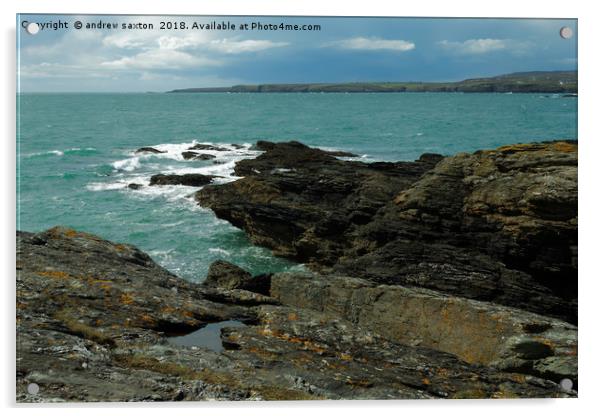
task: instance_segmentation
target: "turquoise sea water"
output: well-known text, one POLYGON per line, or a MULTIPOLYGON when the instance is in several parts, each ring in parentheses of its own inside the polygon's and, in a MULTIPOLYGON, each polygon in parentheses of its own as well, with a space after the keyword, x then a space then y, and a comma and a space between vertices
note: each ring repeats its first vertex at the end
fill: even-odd
POLYGON ((59 224, 94 233, 114 241, 135 244, 166 268, 187 279, 202 280, 210 263, 220 257, 255 272, 278 271, 298 266, 272 256, 267 250, 252 246, 242 232, 215 217, 211 211, 197 207, 189 197, 196 189, 182 186, 145 187, 138 191, 127 189, 127 183, 147 184, 152 174, 170 172, 201 172, 224 176, 223 182, 233 180, 232 171, 235 161, 258 154, 248 148, 259 139, 276 141, 299 140, 309 145, 352 151, 367 162, 381 160, 413 160, 426 151, 447 154, 495 147, 505 144, 563 138, 577 139, 577 99, 538 94, 455 94, 433 93, 381 94, 22 94, 18 96, 18 204, 17 229, 36 232, 59 224), (229 152, 215 152, 219 165, 209 161, 183 161, 180 154, 195 142, 227 145, 229 152), (168 152, 160 155, 136 155, 133 151, 142 146, 153 146, 168 152), (229 144, 245 144, 239 149, 229 144))

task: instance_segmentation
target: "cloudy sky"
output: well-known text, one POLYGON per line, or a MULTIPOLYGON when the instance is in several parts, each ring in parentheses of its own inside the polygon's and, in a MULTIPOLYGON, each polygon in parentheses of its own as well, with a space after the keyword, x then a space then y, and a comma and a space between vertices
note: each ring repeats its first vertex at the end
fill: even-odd
POLYGON ((575 20, 366 18, 271 17, 201 17, 20 15, 18 19, 17 43, 20 90, 24 92, 115 92, 164 91, 178 88, 224 86, 239 84, 369 81, 453 81, 473 77, 489 76, 512 72, 543 70, 571 70, 577 68, 577 25, 575 20), (320 25, 319 31, 250 30, 253 22, 265 25, 320 25), (76 20, 85 23, 118 23, 119 29, 74 29, 76 20), (191 28, 195 21, 199 26, 212 23, 231 22, 237 29, 224 31, 191 28), (30 35, 22 27, 22 21, 41 23, 43 28, 35 35, 30 35), (161 21, 184 22, 188 29, 160 30, 161 21), (152 30, 122 30, 121 24, 145 23, 154 25, 152 30), (574 36, 568 40, 561 37, 558 32, 563 25, 573 29, 574 36), (54 30, 43 25, 60 21, 69 23, 69 28, 54 30), (249 30, 240 30, 240 24, 248 24, 249 30))

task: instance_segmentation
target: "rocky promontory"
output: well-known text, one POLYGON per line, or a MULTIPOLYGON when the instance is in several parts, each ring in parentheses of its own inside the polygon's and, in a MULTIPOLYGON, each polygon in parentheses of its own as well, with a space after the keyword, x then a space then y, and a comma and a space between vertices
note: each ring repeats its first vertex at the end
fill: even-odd
POLYGON ((414 162, 370 163, 339 159, 349 155, 314 149, 297 142, 274 143, 258 142, 262 155, 236 163, 235 173, 243 178, 222 185, 209 185, 210 179, 199 178, 196 200, 247 233, 252 242, 272 249, 274 253, 304 263, 310 271, 255 275, 223 260, 213 263, 201 283, 188 282, 163 269, 138 248, 60 226, 38 233, 17 232, 17 400, 22 402, 89 401, 263 400, 466 398, 575 397, 577 385, 577 142, 564 141, 516 145, 446 157, 427 153, 414 162), (36 395, 27 390, 33 382, 40 387, 36 395))
POLYGON ((275 143, 259 157, 238 162, 235 171, 242 179, 223 185, 205 187, 195 195, 199 203, 246 232, 254 243, 272 249, 274 253, 304 263, 319 273, 348 275, 380 283, 426 288, 456 296, 508 306, 577 323, 577 143, 568 141, 505 146, 495 150, 446 157, 427 153, 414 162, 370 163, 340 160, 318 149, 314 149, 297 142, 275 143))

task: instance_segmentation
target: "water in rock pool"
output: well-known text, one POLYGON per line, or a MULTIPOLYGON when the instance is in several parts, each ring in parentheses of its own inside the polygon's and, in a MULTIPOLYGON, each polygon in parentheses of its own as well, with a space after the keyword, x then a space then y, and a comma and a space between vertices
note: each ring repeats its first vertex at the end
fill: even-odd
POLYGON ((245 324, 239 321, 228 320, 209 324, 197 330, 187 334, 179 336, 174 336, 167 338, 168 342, 174 345, 193 347, 203 347, 220 353, 224 349, 221 338, 221 328, 233 328, 246 326, 245 324))
POLYGON ((445 93, 357 94, 244 94, 207 93, 203 94, 22 94, 18 96, 17 186, 18 192, 17 229, 37 232, 59 224, 93 233, 113 241, 131 243, 148 253, 160 264, 183 278, 202 281, 211 262, 222 258, 257 274, 303 267, 273 256, 268 250, 253 246, 242 231, 215 217, 211 211, 197 206, 190 195, 199 188, 180 186, 148 186, 151 175, 162 173, 200 173, 217 175, 216 184, 234 180, 233 168, 236 161, 257 156, 259 152, 250 149, 257 140, 299 140, 311 146, 350 151, 366 162, 385 160, 413 160, 425 151, 446 154, 496 147, 505 144, 564 138, 576 139, 577 100, 556 95, 534 94, 449 94, 445 93), (212 143, 228 149, 224 151, 201 150, 216 157, 211 160, 184 160, 181 153, 196 143, 212 143), (165 153, 136 155, 135 149, 149 145, 165 153), (145 185, 138 190, 127 188, 130 182, 145 185))

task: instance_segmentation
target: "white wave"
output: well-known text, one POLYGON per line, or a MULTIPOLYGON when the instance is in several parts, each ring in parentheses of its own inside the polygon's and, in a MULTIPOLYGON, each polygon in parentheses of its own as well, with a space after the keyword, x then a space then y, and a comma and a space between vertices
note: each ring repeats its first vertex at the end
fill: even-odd
POLYGON ((91 191, 100 191, 113 190, 122 189, 127 187, 127 183, 117 182, 101 183, 97 182, 93 182, 86 185, 86 188, 91 191))
POLYGON ((133 171, 141 166, 140 163, 140 158, 138 157, 132 157, 132 158, 116 161, 112 163, 112 166, 117 170, 129 172, 133 171))
POLYGON ((153 250, 149 251, 149 254, 152 256, 168 256, 175 250, 173 249, 169 249, 165 250, 153 250))
POLYGON ((45 156, 54 155, 58 156, 62 156, 66 153, 77 153, 83 151, 96 151, 97 149, 92 147, 82 148, 75 147, 70 149, 62 150, 51 150, 39 152, 29 153, 23 154, 22 157, 28 158, 32 157, 45 156))
POLYGON ((71 152, 90 151, 96 151, 97 149, 93 147, 88 147, 84 148, 74 147, 75 148, 71 148, 64 151, 67 153, 71 152))
POLYGON ((209 252, 225 256, 231 256, 231 253, 228 251, 224 249, 220 248, 209 248, 208 250, 209 252))
MULTIPOLYGON (((178 143, 168 143, 153 145, 150 146, 164 153, 153 153, 143 154, 143 157, 148 158, 170 159, 180 161, 184 161, 182 153, 186 151, 194 151, 200 153, 213 155, 217 158, 213 160, 228 160, 241 157, 245 155, 254 157, 261 153, 260 151, 254 151, 250 150, 251 144, 247 143, 239 145, 209 142, 200 142, 194 140, 190 142, 178 143), (190 148, 198 144, 203 144, 218 147, 226 150, 196 150, 190 148)), ((134 155, 136 151, 132 151, 129 155, 134 155)))
POLYGON ((134 149, 127 154, 131 157, 115 161, 111 165, 116 171, 113 177, 115 181, 107 183, 94 182, 87 185, 88 189, 94 191, 108 191, 121 190, 129 197, 141 199, 150 199, 161 198, 167 202, 176 204, 192 210, 202 210, 192 196, 199 188, 179 185, 149 186, 152 175, 157 174, 176 174, 180 175, 194 173, 215 176, 213 183, 222 184, 239 179, 234 173, 235 163, 241 160, 258 156, 263 152, 251 150, 251 144, 236 145, 220 143, 202 142, 204 144, 216 146, 226 150, 198 150, 199 153, 214 154, 216 163, 211 162, 200 164, 193 161, 185 161, 180 154, 199 142, 194 141, 178 144, 171 143, 159 144, 149 146, 166 153, 156 153, 136 154, 134 149), (172 165, 157 163, 159 159, 169 159, 179 162, 172 165), (140 189, 128 189, 129 183, 135 183, 143 185, 140 189))
POLYGON ((59 150, 51 150, 49 151, 37 152, 33 153, 23 154, 22 156, 27 158, 32 157, 48 155, 64 156, 64 152, 59 150))

